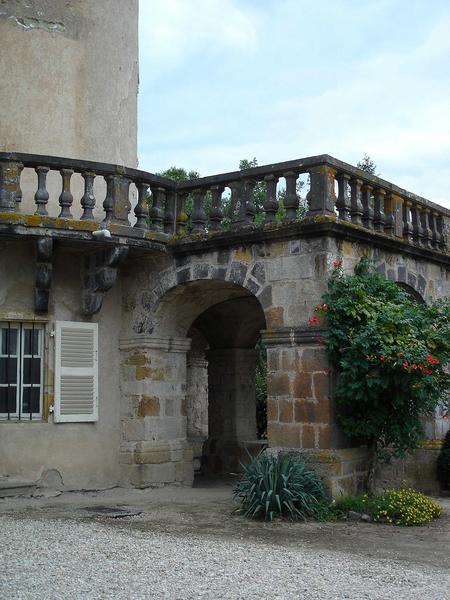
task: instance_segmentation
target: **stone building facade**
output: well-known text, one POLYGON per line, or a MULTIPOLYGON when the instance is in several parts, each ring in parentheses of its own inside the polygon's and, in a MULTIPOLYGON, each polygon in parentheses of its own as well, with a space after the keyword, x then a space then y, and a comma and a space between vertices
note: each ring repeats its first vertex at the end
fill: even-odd
MULTIPOLYGON (((210 177, 181 184, 136 169, 137 2, 91 1, 69 8, 66 2, 8 2, 0 27, 26 55, 32 49, 43 57, 59 51, 68 63, 63 73, 50 70, 49 81, 61 83, 62 95, 53 107, 53 118, 40 115, 39 95, 31 95, 37 111, 27 131, 8 120, 0 151, 0 315, 2 379, 0 383, 0 476, 17 484, 45 485, 51 476, 67 489, 100 488, 119 484, 145 487, 166 484, 191 485, 196 470, 224 473, 236 471, 247 450, 302 451, 323 474, 333 495, 359 490, 367 470, 368 449, 351 447, 336 424, 329 367, 318 330, 307 323, 325 291, 333 260, 340 257, 349 272, 362 255, 370 257, 381 272, 427 302, 450 294, 450 260, 444 235, 450 211, 326 155, 210 177), (255 346, 261 337, 268 353, 268 441, 257 440, 255 406, 255 346), (256 181, 265 182, 264 225, 255 226, 252 193, 256 181), (298 220, 297 178, 309 176, 307 216, 298 220), (279 185, 284 185, 286 214, 282 223, 275 218, 279 185), (205 214, 205 194, 209 194, 211 211, 205 214), (146 195, 151 191, 152 207, 149 214, 146 195), (223 206, 229 204, 229 218, 224 220, 223 206), (75 135, 80 121, 84 135, 75 135), (81 92, 74 103, 73 90, 81 92)), ((7 93, 0 104, 7 117, 27 112, 25 97, 37 70, 30 69, 12 77, 18 100, 7 93)), ((429 437, 436 437, 434 420, 428 423, 429 437)))

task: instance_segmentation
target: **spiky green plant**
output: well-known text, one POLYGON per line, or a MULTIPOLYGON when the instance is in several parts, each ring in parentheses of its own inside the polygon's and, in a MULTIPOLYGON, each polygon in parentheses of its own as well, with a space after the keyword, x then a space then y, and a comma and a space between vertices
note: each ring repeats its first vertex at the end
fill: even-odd
POLYGON ((239 510, 244 516, 252 518, 263 518, 271 522, 274 518, 305 519, 311 516, 316 516, 325 497, 323 485, 317 473, 309 467, 305 463, 300 457, 286 454, 270 455, 263 453, 258 456, 249 465, 242 465, 243 471, 243 476, 234 489, 235 498, 241 497, 241 506, 239 510))

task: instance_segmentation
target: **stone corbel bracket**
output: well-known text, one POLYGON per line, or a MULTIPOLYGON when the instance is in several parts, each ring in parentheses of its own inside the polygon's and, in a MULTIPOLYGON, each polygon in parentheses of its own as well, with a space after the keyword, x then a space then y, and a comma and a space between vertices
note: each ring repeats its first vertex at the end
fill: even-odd
POLYGON ((34 297, 35 312, 48 312, 49 295, 52 279, 52 273, 53 269, 52 265, 53 245, 53 239, 48 237, 42 237, 37 242, 36 273, 34 297))
POLYGON ((119 265, 124 261, 128 253, 128 247, 114 247, 114 248, 100 251, 85 258, 84 265, 82 297, 82 310, 83 314, 88 316, 93 315, 100 311, 102 304, 104 295, 114 284, 117 278, 119 265))

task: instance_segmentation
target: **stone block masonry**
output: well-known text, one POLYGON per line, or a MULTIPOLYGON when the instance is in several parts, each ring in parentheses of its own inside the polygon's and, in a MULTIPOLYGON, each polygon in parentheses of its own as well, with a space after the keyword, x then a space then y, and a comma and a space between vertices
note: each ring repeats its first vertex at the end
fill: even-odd
POLYGON ((187 430, 185 396, 186 392, 186 354, 190 347, 190 340, 183 337, 177 340, 160 338, 155 340, 128 339, 121 341, 122 368, 122 440, 120 450, 123 478, 139 487, 172 483, 191 485, 193 480, 193 450, 187 439, 187 430))

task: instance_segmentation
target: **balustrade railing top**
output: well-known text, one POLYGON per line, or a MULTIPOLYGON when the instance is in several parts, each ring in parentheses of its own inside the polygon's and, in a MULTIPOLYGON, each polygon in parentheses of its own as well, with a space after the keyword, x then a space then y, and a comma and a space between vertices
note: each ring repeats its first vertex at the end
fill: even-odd
POLYGON ((134 229, 157 232, 169 238, 174 235, 181 236, 293 222, 304 217, 328 216, 370 230, 404 240, 417 245, 443 252, 447 252, 447 231, 450 220, 450 210, 409 192, 391 183, 327 155, 316 156, 196 179, 178 183, 170 179, 135 169, 103 163, 47 156, 1 152, 0 157, 0 213, 19 213, 22 199, 21 176, 23 170, 34 170, 36 174, 35 209, 34 214, 43 217, 51 217, 47 209, 52 208, 47 187, 47 176, 50 171, 60 172, 61 191, 58 197, 58 219, 73 219, 74 200, 71 188, 71 179, 74 173, 81 175, 84 190, 76 207, 82 221, 102 221, 105 225, 114 224, 132 228, 129 217, 132 206, 130 199, 130 184, 135 186, 134 229), (98 217, 98 205, 95 196, 95 183, 99 178, 107 182, 102 205, 102 219, 98 217))

